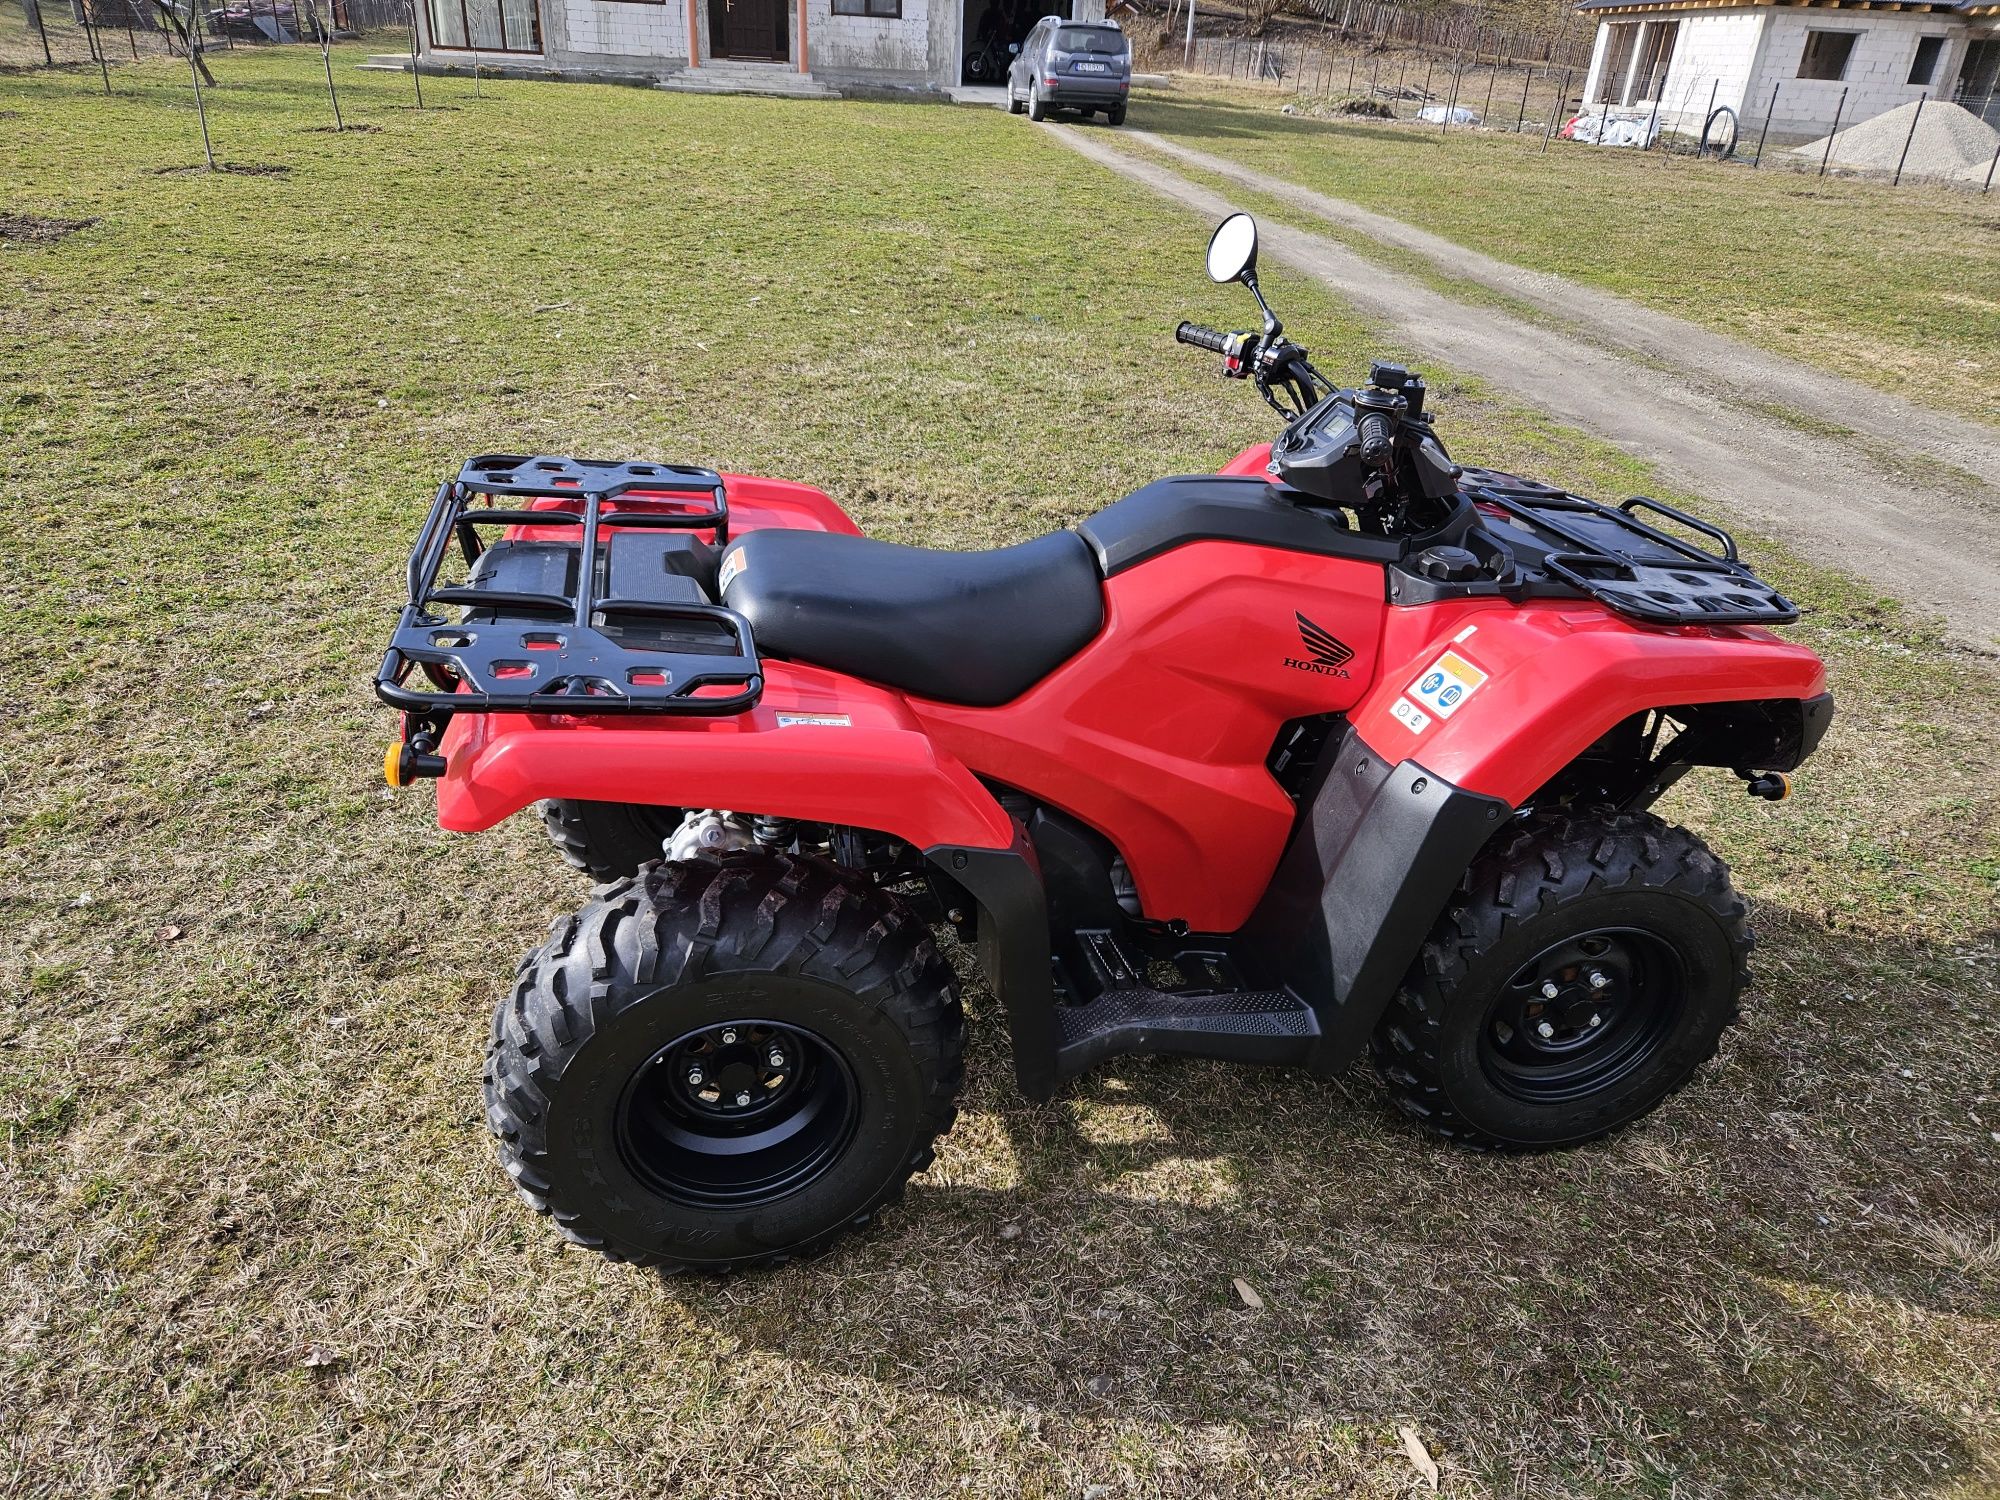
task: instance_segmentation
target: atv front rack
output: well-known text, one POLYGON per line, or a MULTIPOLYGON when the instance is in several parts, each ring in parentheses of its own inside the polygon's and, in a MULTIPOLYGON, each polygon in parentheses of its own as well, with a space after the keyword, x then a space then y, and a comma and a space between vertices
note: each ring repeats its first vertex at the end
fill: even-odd
POLYGON ((1798 619, 1798 607, 1740 561, 1733 538, 1724 530, 1647 496, 1632 497, 1615 508, 1531 480, 1467 467, 1461 481, 1461 491, 1479 507, 1500 512, 1548 550, 1538 565, 1551 579, 1626 616, 1652 625, 1785 624, 1798 619), (1714 542, 1720 550, 1710 553, 1640 520, 1639 511, 1651 512, 1714 542))
POLYGON ((714 471, 693 466, 486 454, 472 459, 437 494, 408 562, 408 598, 375 681, 378 697, 395 708, 423 713, 490 712, 733 715, 757 703, 764 684, 748 621, 688 584, 686 597, 620 595, 613 559, 621 539, 645 532, 707 533, 716 546, 728 539, 728 510, 724 482, 714 471), (556 588, 509 588, 507 570, 480 567, 499 558, 502 546, 537 555, 539 578, 560 575, 556 588), (441 583, 454 538, 470 575, 463 584, 441 583), (481 527, 506 528, 509 541, 488 544, 481 527), (465 611, 456 622, 438 613, 439 605, 465 611))

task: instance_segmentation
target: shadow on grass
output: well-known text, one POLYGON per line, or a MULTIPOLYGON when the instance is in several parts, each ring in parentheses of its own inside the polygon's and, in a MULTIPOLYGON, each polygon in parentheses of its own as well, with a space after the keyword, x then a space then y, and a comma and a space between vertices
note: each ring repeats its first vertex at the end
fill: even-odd
MULTIPOLYGON (((1088 1076, 1047 1107, 1012 1099, 995 1016, 976 1028, 980 1089, 959 1129, 1002 1131, 1019 1169, 1014 1185, 955 1180, 949 1151, 878 1233, 792 1271, 673 1292, 718 1329, 835 1372, 985 1404, 1031 1422, 1052 1411, 1128 1426, 1165 1452, 1187 1441, 1190 1427, 1217 1423, 1276 1448, 1418 1420, 1460 1469, 1515 1487, 1524 1471, 1619 1488, 1668 1489, 1697 1474, 1705 1492, 1897 1493, 1967 1473, 1978 1460, 1941 1402, 1912 1395, 1976 1379, 1978 1339, 1960 1335, 2000 1311, 1990 1265, 1945 1266, 1923 1254, 1922 1225, 2000 1214, 1981 1132, 1956 1142, 1913 1139, 1896 1037, 1878 1024, 1884 1005, 1941 1006, 1966 950, 1853 946, 1807 913, 1760 910, 1773 988, 1754 991, 1746 1024, 1689 1088, 1656 1116, 1604 1144, 1544 1157, 1481 1156, 1433 1144, 1397 1119, 1364 1068, 1337 1082, 1172 1059, 1128 1059, 1088 1076), (1231 1285, 1240 1275, 1266 1304, 1248 1308, 1231 1285)), ((1950 1059, 1932 1057, 1925 1076, 1950 1076, 1950 1059)))

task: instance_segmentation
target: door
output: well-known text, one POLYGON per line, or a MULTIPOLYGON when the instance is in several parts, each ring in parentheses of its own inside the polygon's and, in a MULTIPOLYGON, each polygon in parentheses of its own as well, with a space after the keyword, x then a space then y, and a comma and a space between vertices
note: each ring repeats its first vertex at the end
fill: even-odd
POLYGON ((711 48, 715 57, 760 60, 785 60, 788 55, 787 0, 710 0, 709 15, 711 48))

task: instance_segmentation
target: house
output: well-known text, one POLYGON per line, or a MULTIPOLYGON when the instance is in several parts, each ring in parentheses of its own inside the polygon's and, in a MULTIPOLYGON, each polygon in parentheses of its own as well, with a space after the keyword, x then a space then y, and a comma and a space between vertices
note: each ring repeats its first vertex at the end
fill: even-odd
POLYGON ((699 90, 806 94, 888 90, 940 91, 965 83, 967 57, 1020 40, 1043 14, 1090 21, 1104 17, 1104 0, 419 0, 418 45, 421 63, 427 68, 497 68, 509 74, 609 79, 699 90))
POLYGON ((1828 134, 1836 120, 1850 124, 1922 98, 1952 100, 1991 121, 2000 122, 2000 105, 1994 98, 2000 75, 2000 4, 1992 0, 1584 0, 1578 8, 1598 20, 1592 59, 1582 98, 1587 109, 1658 115, 1660 128, 1698 134, 1713 108, 1734 109, 1746 134, 1760 131, 1768 114, 1774 144, 1828 134))

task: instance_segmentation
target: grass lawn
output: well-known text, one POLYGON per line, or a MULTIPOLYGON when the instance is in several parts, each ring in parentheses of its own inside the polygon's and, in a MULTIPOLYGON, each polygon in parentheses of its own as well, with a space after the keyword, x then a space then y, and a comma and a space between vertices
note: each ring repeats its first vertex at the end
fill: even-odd
MULTIPOLYGON (((0 1489, 25 1495, 1402 1495, 1414 1484, 1396 1427, 1422 1432, 1452 1494, 1988 1496, 2000 1482, 1999 718, 1991 663, 1942 648, 1881 601, 1751 538, 1754 555, 1814 611, 1797 632, 1829 657, 1842 716, 1790 805, 1751 804, 1727 778, 1685 782, 1669 805, 1733 859, 1763 935, 1759 985, 1720 1061, 1654 1119, 1614 1141, 1549 1159, 1486 1159, 1438 1147, 1399 1124, 1365 1070, 1334 1084, 1168 1059, 1115 1063, 1041 1107, 1014 1095, 1000 1018, 975 984, 965 1113, 899 1212, 819 1263, 730 1282, 664 1281, 568 1249, 507 1190, 482 1127, 477 1080, 488 1015, 518 955, 586 894, 525 819, 476 840, 438 834, 427 793, 387 795, 376 771, 391 722, 367 690, 421 508, 465 454, 505 448, 705 461, 821 483, 878 535, 980 546, 1074 521, 1152 476, 1208 466, 1270 430, 1262 407, 1169 339, 1177 317, 1234 325, 1247 307, 1200 277, 1205 229, 993 110, 682 96, 615 88, 434 81, 418 114, 406 78, 336 69, 357 134, 329 134, 316 55, 216 54, 218 155, 285 174, 198 174, 195 116, 177 66, 120 67, 108 101, 92 75, 0 76, 0 213, 99 221, 60 242, 0 247, 0 493, 13 520, 0 577, 0 1434, 0 1489)), ((1621 494, 1651 481, 1619 454, 1434 370, 1459 454, 1621 494)), ((1375 346, 1339 304, 1276 268, 1266 286, 1326 369, 1354 369, 1375 346)))
POLYGON ((1543 154, 1540 137, 1284 116, 1278 94, 1191 86, 1171 92, 1147 91, 1135 97, 1130 124, 1410 223, 1505 261, 1573 278, 1938 408, 2000 423, 2000 197, 1930 186, 1899 187, 1553 142, 1543 154))

